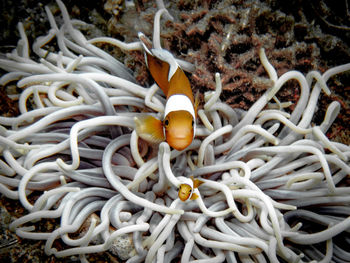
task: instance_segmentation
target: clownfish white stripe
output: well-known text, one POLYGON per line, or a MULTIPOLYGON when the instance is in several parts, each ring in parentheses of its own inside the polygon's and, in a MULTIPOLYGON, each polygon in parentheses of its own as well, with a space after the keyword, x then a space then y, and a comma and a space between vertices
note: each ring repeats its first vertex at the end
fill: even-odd
POLYGON ((186 95, 180 94, 174 94, 168 98, 165 108, 164 114, 165 118, 170 112, 175 111, 183 110, 188 111, 192 116, 194 121, 195 119, 195 112, 194 107, 191 101, 186 95))

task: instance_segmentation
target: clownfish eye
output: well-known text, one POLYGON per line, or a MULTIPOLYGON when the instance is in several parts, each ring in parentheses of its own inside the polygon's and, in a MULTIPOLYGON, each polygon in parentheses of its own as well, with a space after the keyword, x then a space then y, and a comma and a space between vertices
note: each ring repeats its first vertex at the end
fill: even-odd
POLYGON ((194 125, 194 120, 192 120, 192 128, 194 125))
POLYGON ((167 126, 169 125, 169 120, 167 119, 164 120, 164 125, 167 126))

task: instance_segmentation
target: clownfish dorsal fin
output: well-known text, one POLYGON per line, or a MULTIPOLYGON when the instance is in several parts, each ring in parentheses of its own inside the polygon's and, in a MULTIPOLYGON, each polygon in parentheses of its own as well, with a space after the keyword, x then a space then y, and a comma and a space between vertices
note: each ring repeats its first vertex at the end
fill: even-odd
POLYGON ((154 144, 158 144, 163 141, 165 140, 162 121, 156 118, 151 115, 143 115, 135 117, 134 116, 135 127, 136 133, 137 131, 138 136, 147 141, 154 144))
POLYGON ((201 180, 199 179, 194 179, 193 175, 192 177, 191 175, 190 178, 193 182, 193 188, 198 188, 201 184, 205 183, 201 180))

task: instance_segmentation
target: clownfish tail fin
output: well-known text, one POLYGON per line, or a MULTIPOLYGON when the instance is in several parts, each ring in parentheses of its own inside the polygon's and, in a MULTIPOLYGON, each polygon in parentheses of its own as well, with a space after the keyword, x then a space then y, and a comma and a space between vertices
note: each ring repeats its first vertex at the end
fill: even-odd
POLYGON ((155 144, 159 144, 161 142, 165 140, 162 121, 156 118, 151 115, 148 115, 144 114, 146 115, 141 115, 134 118, 135 125, 135 129, 139 137, 140 137, 148 142, 155 144))
POLYGON ((139 39, 144 50, 145 61, 148 68, 153 78, 156 82, 158 86, 162 89, 166 97, 168 92, 169 86, 169 74, 170 66, 167 61, 171 55, 169 55, 170 53, 165 50, 152 49, 152 45, 149 40, 143 33, 139 32, 138 35, 139 39))

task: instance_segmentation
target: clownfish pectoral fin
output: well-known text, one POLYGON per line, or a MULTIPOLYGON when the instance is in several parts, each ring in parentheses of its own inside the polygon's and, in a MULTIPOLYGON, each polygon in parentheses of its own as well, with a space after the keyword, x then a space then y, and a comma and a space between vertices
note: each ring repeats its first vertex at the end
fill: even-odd
POLYGON ((195 193, 193 193, 190 199, 191 200, 196 200, 199 196, 195 193))
POLYGON ((147 141, 154 144, 158 144, 161 142, 165 140, 162 121, 150 115, 140 115, 142 116, 134 117, 134 118, 136 133, 137 131, 138 136, 147 141))
POLYGON ((193 182, 193 188, 198 188, 201 184, 205 183, 201 180, 199 179, 194 179, 193 175, 192 177, 191 175, 190 177, 193 182))

